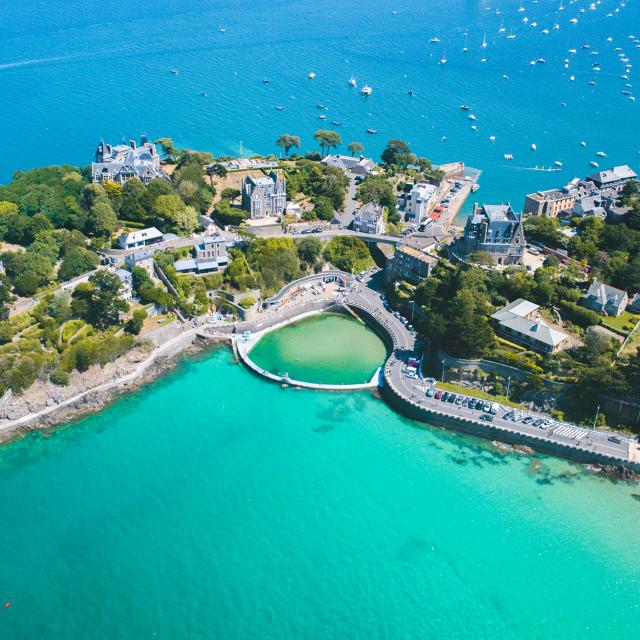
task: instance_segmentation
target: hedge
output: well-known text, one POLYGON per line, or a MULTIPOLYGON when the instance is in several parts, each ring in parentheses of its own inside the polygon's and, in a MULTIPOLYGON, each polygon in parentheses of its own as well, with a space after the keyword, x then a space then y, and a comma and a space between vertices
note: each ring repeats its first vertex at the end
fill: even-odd
POLYGON ((601 325, 602 319, 600 315, 593 311, 585 308, 575 303, 567 301, 560 301, 560 306, 566 313, 569 319, 575 324, 586 329, 591 326, 601 325))

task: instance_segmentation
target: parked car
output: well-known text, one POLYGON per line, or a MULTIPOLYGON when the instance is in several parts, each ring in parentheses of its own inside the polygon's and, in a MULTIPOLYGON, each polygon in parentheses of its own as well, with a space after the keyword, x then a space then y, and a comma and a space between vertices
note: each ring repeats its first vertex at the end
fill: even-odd
POLYGON ((441 399, 443 395, 443 392, 441 391, 436 391, 435 394, 435 399, 441 399))
POLYGON ((462 402, 462 406, 464 407, 468 407, 470 404, 470 399, 466 397, 465 397, 462 402))
POLYGON ((530 424, 534 420, 532 416, 526 416, 522 421, 523 424, 530 424))
POLYGON ((621 444, 621 439, 615 436, 610 436, 606 439, 610 442, 617 444, 621 444))
POLYGON ((482 408, 484 409, 482 410, 490 414, 491 409, 491 405, 489 402, 485 402, 482 408))
POLYGON ((461 405, 463 401, 463 397, 461 396, 457 396, 455 400, 455 404, 457 405, 461 405))
POLYGON ((484 413, 486 414, 482 414, 480 417, 481 420, 490 422, 493 421, 494 417, 493 415, 484 413))
POLYGON ((436 393, 433 387, 429 387, 426 393, 427 397, 434 397, 435 393, 436 393))
POLYGON ((446 402, 447 401, 449 396, 449 392, 444 392, 441 397, 441 401, 444 402, 446 402))
POLYGON ((447 401, 449 403, 454 403, 457 397, 455 393, 451 393, 448 398, 447 401))

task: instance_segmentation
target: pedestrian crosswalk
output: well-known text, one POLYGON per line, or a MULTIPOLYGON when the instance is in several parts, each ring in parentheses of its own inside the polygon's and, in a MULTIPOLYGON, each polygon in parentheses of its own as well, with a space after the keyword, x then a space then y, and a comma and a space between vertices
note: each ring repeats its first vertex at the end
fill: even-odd
POLYGON ((562 426, 557 428, 553 432, 554 435, 577 440, 581 440, 589 434, 588 430, 583 429, 574 427, 562 426))

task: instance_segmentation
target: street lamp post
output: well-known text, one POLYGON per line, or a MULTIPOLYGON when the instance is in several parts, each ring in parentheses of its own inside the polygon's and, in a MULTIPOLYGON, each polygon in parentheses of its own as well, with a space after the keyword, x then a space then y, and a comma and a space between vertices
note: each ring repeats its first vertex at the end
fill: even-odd
POLYGON ((599 414, 600 409, 600 405, 598 405, 597 408, 596 414, 594 419, 593 428, 595 431, 596 427, 597 421, 599 414))
POLYGON ((508 380, 506 393, 506 397, 508 400, 509 396, 510 388, 511 376, 508 376, 508 380))
POLYGON ((441 361, 442 366, 441 381, 443 384, 444 382, 445 365, 445 361, 444 357, 441 361))

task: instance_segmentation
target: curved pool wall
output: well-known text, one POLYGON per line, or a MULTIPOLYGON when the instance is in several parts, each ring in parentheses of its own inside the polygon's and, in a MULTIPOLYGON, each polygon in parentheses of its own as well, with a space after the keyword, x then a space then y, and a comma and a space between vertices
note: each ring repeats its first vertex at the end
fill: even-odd
MULTIPOLYGON (((308 382, 294 379, 287 375, 281 375, 275 374, 261 367, 251 359, 249 353, 264 335, 299 321, 327 312, 339 313, 344 315, 348 314, 345 305, 330 301, 311 311, 306 312, 275 325, 264 331, 253 334, 246 343, 239 336, 234 339, 238 358, 254 373, 275 382, 301 388, 326 391, 347 391, 370 390, 381 386, 382 382, 381 377, 384 361, 376 371, 369 382, 354 384, 332 384, 308 382)), ((385 363, 393 347, 393 341, 383 325, 373 316, 358 307, 354 312, 357 316, 361 317, 368 327, 382 340, 387 352, 385 363)))

